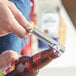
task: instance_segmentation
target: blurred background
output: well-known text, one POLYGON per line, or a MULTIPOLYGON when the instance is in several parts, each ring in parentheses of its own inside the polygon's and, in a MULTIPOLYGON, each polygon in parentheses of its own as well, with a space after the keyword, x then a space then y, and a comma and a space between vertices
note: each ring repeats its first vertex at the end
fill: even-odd
MULTIPOLYGON (((64 46, 65 46, 65 53, 60 57, 56 59, 55 59, 46 66, 40 70, 38 76, 76 76, 76 1, 74 0, 31 0, 31 4, 32 10, 30 11, 32 11, 30 16, 32 21, 33 21, 36 28, 40 29, 43 33, 47 34, 50 38, 52 38, 60 43, 64 46)), ((43 43, 43 42, 39 40, 34 36, 32 34, 31 39, 30 46, 29 45, 28 43, 28 47, 30 47, 31 45, 31 50, 33 51, 33 55, 34 54, 42 50, 43 49, 47 48, 48 46, 43 43)))
MULTIPOLYGON (((31 20, 33 23, 35 28, 37 28, 41 31, 61 44, 65 47, 65 53, 61 56, 59 58, 55 59, 46 66, 39 70, 39 72, 37 76, 76 76, 76 0, 30 0, 31 8, 30 16, 31 20)), ((21 51, 21 55, 31 55, 31 54, 33 55, 43 50, 44 49, 48 48, 48 46, 41 41, 35 36, 34 35, 30 35, 27 39, 26 43, 24 47, 21 51)), ((10 72, 10 68, 12 71, 13 67, 7 66, 9 67, 5 69, 0 72, 0 76, 4 76, 3 73, 5 70, 5 73, 10 72)))

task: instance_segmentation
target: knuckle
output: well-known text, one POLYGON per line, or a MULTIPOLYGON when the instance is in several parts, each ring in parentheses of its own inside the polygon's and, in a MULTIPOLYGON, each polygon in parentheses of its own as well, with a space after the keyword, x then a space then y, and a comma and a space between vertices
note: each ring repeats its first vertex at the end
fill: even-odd
POLYGON ((12 51, 8 51, 7 54, 7 55, 9 59, 12 55, 12 51))
POLYGON ((15 5, 14 3, 9 1, 9 2, 12 6, 16 6, 15 5))
POLYGON ((9 18, 7 18, 4 22, 4 24, 8 25, 12 25, 13 24, 13 20, 9 18))
POLYGON ((8 31, 12 30, 12 27, 14 23, 12 20, 9 20, 6 25, 8 28, 7 27, 8 31))
POLYGON ((13 20, 8 20, 8 25, 12 25, 13 24, 13 20))

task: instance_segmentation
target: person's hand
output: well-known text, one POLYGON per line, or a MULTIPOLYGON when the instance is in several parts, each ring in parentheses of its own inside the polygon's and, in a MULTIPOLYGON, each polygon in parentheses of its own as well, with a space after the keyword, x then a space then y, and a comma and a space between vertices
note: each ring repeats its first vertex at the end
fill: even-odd
POLYGON ((15 51, 11 50, 8 50, 6 51, 1 54, 0 55, 0 67, 2 67, 16 61, 19 59, 20 55, 18 55, 15 51))
MULTIPOLYGON (((2 67, 9 64, 13 62, 15 63, 19 58, 20 57, 22 56, 20 55, 19 55, 15 52, 12 50, 8 50, 4 52, 0 55, 0 67, 2 67)), ((24 72, 20 74, 19 72, 18 75, 15 76, 37 76, 38 72, 37 71, 33 71, 29 72, 28 70, 24 70, 24 72)))
MULTIPOLYGON (((16 7, 13 3, 7 0, 0 0, 0 36, 2 36, 6 35, 10 33, 14 33, 18 36, 22 38, 29 34, 30 33, 27 33, 25 29, 32 29, 31 24, 32 26, 32 24, 28 22, 22 14, 16 7)), ((25 13, 26 13, 26 12, 25 11, 25 13)))

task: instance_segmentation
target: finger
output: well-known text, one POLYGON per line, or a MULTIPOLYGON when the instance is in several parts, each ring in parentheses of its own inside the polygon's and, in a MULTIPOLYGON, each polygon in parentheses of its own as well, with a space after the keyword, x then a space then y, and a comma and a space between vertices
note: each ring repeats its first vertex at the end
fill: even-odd
POLYGON ((14 16, 19 23, 20 24, 25 28, 32 28, 31 24, 32 26, 32 24, 28 22, 24 16, 22 14, 16 7, 12 2, 8 1, 9 2, 8 6, 12 12, 14 16))
POLYGON ((3 56, 3 64, 6 65, 12 62, 14 62, 19 59, 20 55, 19 55, 15 52, 12 50, 8 50, 4 52, 0 55, 3 56), (6 60, 7 60, 7 61, 6 62, 6 60))
POLYGON ((26 31, 14 18, 13 23, 11 26, 11 32, 15 33, 15 34, 21 38, 25 37, 25 35, 27 35, 26 31))
POLYGON ((19 55, 14 51, 12 50, 7 50, 1 54, 3 56, 7 59, 11 62, 13 60, 11 60, 13 57, 15 61, 16 60, 21 56, 19 55), (8 58, 9 58, 9 59, 8 59, 8 58))

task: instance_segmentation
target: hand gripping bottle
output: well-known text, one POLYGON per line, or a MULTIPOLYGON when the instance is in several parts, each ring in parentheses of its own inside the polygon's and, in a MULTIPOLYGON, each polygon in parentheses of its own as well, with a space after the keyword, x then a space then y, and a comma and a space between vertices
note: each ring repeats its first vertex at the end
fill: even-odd
POLYGON ((7 74, 6 76, 32 76, 32 73, 31 75, 27 75, 29 74, 33 71, 36 71, 40 69, 46 65, 53 60, 59 57, 60 56, 62 56, 60 55, 64 53, 64 47, 59 44, 51 39, 51 40, 46 37, 43 35, 40 34, 42 33, 35 31, 34 30, 34 34, 38 36, 42 41, 43 38, 43 41, 49 45, 49 48, 45 50, 43 50, 40 52, 30 57, 24 56, 20 57, 18 61, 16 62, 15 66, 15 70, 7 74))
POLYGON ((56 47, 57 49, 50 47, 52 48, 50 48, 46 50, 44 50, 36 54, 31 57, 28 57, 24 56, 19 59, 20 60, 16 62, 15 66, 15 70, 7 74, 6 76, 26 76, 26 69, 30 74, 30 72, 38 70, 48 64, 49 62, 58 57, 63 53, 62 51, 58 50, 56 50, 60 48, 56 47))

